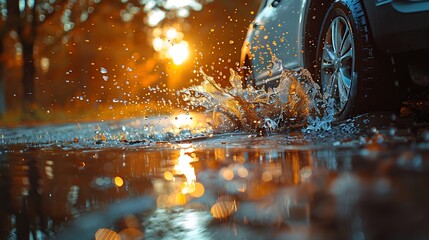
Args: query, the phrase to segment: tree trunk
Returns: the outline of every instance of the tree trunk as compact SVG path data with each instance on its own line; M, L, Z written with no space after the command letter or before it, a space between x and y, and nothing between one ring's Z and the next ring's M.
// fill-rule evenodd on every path
M23 117L31 119L35 117L36 102L35 89L35 77L36 69L34 59L34 47L36 36L37 18L36 7L35 3L32 8L27 10L25 9L22 11L19 24L17 24L17 30L18 34L22 47L23 60L22 73L23 71L22 81L24 94L23 99ZM31 18L28 18L30 14Z
M4 83L4 77L5 70L4 72L5 65L4 58L3 53L4 55L3 48L4 50L3 43L3 37L4 36L0 35L0 119L2 119L6 111L6 106L5 95L6 93Z
M35 86L34 82L35 70L35 66L33 53L34 47L34 41L22 41L23 55L23 75L22 79L24 94L23 104L23 108L24 114L28 114L32 115L35 109L36 100L35 97Z
M0 120L4 115L7 109L6 104L5 97L6 93L5 86L5 70L6 60L4 54L4 41L5 37L10 30L11 29L11 25L13 25L13 17L9 17L5 22L4 21L0 29ZM7 7L8 12L12 10L17 3L16 2L10 2L10 0L8 0L7 3ZM13 12L11 15L13 16Z
M3 118L4 115L6 111L5 91L4 82L4 65L1 61L0 64L0 119Z

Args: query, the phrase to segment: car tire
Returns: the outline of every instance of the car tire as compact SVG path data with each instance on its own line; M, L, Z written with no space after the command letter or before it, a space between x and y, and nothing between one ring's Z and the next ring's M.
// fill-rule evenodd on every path
M394 89L394 82L391 78L391 74L388 74L391 70L387 57L378 53L373 41L368 23L369 23L364 11L363 4L360 0L340 0L332 3L326 13L319 36L316 54L316 61L315 78L321 86L322 93L325 99L333 98L335 103L334 109L336 120L342 120L363 113L378 110L391 110L399 108L400 101L396 100L394 105L390 98L396 97L390 92Z

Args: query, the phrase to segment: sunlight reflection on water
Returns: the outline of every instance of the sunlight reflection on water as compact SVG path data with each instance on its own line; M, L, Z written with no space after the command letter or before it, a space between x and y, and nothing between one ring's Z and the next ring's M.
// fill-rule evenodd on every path
M420 189L426 189L425 175L429 166L425 160L429 153L426 149L405 150L398 148L388 152L369 144L361 149L327 148L312 148L292 149L287 146L271 148L250 144L246 147L226 144L221 147L203 147L193 144L171 144L163 143L150 148L119 148L99 150L24 149L20 146L12 146L6 151L2 150L0 157L0 186L7 195L2 201L0 213L9 220L9 225L3 225L3 236L12 236L16 232L26 232L25 226L30 226L44 236L56 236L60 239L74 239L77 233L83 239L130 236L143 237L147 239L215 239L219 238L280 239L287 237L300 237L306 239L330 239L337 234L342 239L349 239L353 236L370 234L374 231L389 235L383 228L378 228L381 209L386 206L398 211L392 211L392 220L386 221L392 227L405 216L418 218L418 212L426 211L425 201L413 202L417 197L428 195ZM368 230L357 223L357 218L368 226ZM405 224L403 230L409 227L412 222Z
M154 187L158 195L157 200L157 204L159 208L179 206L186 204L194 198L200 198L204 193L204 185L197 181L195 170L191 163L198 161L194 153L194 148L189 144L178 144L182 147L180 150L180 155L178 156L172 169L168 168L163 174L164 180L160 179L154 181ZM170 189L167 192L166 189ZM185 179L182 178L183 175Z

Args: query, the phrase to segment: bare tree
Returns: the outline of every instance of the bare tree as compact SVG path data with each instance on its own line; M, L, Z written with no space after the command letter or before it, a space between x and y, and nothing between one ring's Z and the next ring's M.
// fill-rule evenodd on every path
M4 1L1 1L2 9L7 11L2 13L2 24L0 30L0 54L1 58L0 67L0 115L4 114L6 108L4 96L4 69L4 40L7 34L12 30L16 31L20 43L22 48L22 85L24 94L22 104L23 110L32 112L35 104L34 83L34 77L36 70L34 58L34 47L39 19L37 15L36 8L37 4L42 1L16 0L8 0Z
M64 0L48 1L50 0L4 0L0 2L0 7L2 11L0 25L0 117L6 112L4 80L5 63L4 48L4 41L7 34L14 30L17 33L22 53L22 78L21 80L23 89L22 110L24 114L32 114L36 106L35 89L35 76L36 72L35 57L35 45L38 34L38 28L40 24L59 12L63 12L72 7L70 1Z
M11 28L13 24L12 23L12 18L7 18L4 17L0 18L0 117L4 114L6 110L5 97L4 75L5 67L5 62L6 60L4 56L4 45L2 44L5 37L7 35ZM8 10L18 4L16 1L7 1L9 2L7 3L12 2L12 5L8 4L6 6L6 2L0 1L0 11Z
M30 6L28 0L24 1L25 2L24 7L20 9L19 5L19 1L13 0L8 0L8 18L12 18L15 27L18 34L19 39L22 46L22 57L23 55L22 64L22 69L23 75L22 80L24 96L23 99L23 109L26 111L32 111L35 103L34 80L35 69L34 56L34 46L36 35L36 29L38 22L36 14L36 3Z
M72 0L0 0L0 108L0 117L5 113L7 105L5 103L5 91L4 82L5 60L4 41L7 35L12 31L16 32L19 49L22 54L22 75L21 84L23 92L22 105L21 109L24 116L32 117L37 107L35 83L37 70L36 63L37 58L44 53L48 52L50 48L62 43L64 37L68 35L81 24L87 21L90 14L87 10L101 3L118 6L118 12L126 9L128 18L133 14L138 15L142 14L147 15L152 12L163 12L163 19L172 20L176 17L185 18L190 11L202 9L202 5L214 0L194 0L189 2L192 4L184 6L175 0L149 0L145 1L131 0L117 1L83 0L78 1ZM49 22L59 22L59 26L56 26L55 33L49 36L49 41L43 41L43 31L40 30ZM86 11L86 17L82 17ZM167 14L167 12L174 13L176 14ZM126 21L127 17L121 20ZM162 19L155 23L160 23Z

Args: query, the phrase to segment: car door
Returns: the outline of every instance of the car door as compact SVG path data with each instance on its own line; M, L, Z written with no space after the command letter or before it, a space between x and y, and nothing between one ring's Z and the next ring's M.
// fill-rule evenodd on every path
M253 74L256 81L256 86L268 85L275 84L279 78L282 71L284 68L293 69L303 65L301 34L303 26L303 11L302 13L303 0L267 0L258 14L253 23L253 28L254 36L250 39L250 50L252 57Z

